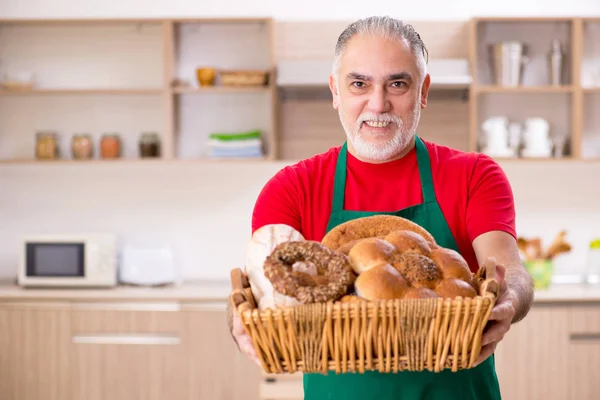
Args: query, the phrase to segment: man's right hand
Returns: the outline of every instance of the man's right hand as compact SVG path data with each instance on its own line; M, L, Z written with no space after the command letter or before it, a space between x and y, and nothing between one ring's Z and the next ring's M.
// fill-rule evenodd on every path
M260 367L262 366L253 344L251 337L246 332L244 328L239 314L231 298L228 303L228 311L229 329L240 351L251 359Z

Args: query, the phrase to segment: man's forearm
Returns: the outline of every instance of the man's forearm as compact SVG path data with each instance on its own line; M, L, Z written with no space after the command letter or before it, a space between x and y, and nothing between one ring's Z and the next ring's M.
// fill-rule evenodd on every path
M518 322L526 316L532 306L534 294L534 287L532 278L522 265L506 268L505 276L505 280L509 289L516 295L515 314L512 323Z

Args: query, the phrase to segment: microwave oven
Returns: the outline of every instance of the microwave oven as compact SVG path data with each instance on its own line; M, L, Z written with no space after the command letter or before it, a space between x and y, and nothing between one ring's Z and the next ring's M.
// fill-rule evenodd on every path
M116 236L109 234L53 234L49 235L32 235L22 238L20 259L18 270L18 285L25 287L106 287L117 286L117 269Z

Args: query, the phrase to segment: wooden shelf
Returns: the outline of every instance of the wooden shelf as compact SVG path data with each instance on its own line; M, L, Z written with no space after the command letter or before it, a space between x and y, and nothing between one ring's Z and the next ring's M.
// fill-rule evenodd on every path
M600 93L600 86L598 87L586 87L582 88L582 91L585 93Z
M473 91L481 93L568 93L574 91L574 87L569 85L561 86L524 86L510 87L491 85L473 85Z
M247 87L241 86L213 86L211 87L178 87L172 89L173 93L178 94L208 93L250 93L269 92L271 88L268 86L251 86Z
M162 88L86 88L64 89L41 89L11 90L0 89L0 95L5 96L16 96L39 95L152 95L165 93Z
M200 158L178 159L154 158L144 159L140 158L100 159L80 160L65 159L51 160L19 159L14 159L0 160L0 165L66 165L70 166L75 165L104 165L129 164L150 165L159 163L162 165L166 163L175 164L191 164L214 163L260 163L270 161L267 157L235 158L231 157L225 158L220 158L198 157Z

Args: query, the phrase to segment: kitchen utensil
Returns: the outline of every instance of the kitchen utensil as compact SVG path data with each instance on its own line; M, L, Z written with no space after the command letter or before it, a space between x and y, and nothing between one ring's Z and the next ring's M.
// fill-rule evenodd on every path
M563 60L564 56L560 41L556 39L552 41L550 50L548 55L549 71L549 84L555 86L561 85L563 82Z
M488 118L483 124L482 128L484 132L483 144L483 148L482 152L493 157L511 157L515 155L515 149L511 148L509 139L508 120L505 116L496 116Z
M526 55L527 47L524 43L516 41L505 41L490 45L491 63L491 68L495 84L502 86L518 86L522 84L523 70L529 59Z
M215 68L207 67L202 67L204 68L199 68L196 70L197 78L198 82L200 86L213 86L216 75L216 70Z
M523 135L524 143L524 147L521 153L522 156L529 157L551 157L553 145L551 138L549 136L549 124L545 119L536 117L534 118L530 118L525 121L525 130Z

